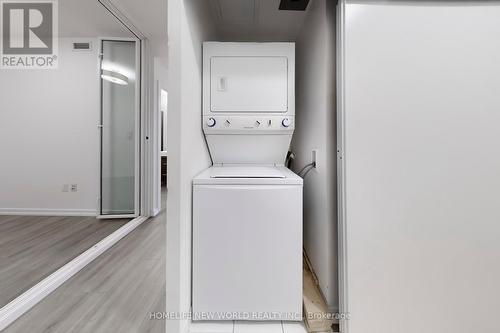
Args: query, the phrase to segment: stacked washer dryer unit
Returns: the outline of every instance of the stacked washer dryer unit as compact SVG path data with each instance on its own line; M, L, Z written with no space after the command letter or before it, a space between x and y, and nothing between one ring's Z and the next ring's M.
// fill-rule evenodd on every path
M293 43L203 43L203 128L214 165L193 179L193 260L192 301L194 320L302 320L302 179L284 166L294 129L295 97L295 48Z

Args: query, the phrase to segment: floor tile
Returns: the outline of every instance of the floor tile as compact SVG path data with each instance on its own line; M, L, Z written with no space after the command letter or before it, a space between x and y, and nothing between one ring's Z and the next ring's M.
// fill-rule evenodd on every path
M234 333L283 333L283 328L281 322L252 322L236 321L234 327Z
M283 322L283 333L307 333L307 330L303 322Z
M222 322L218 322L214 321L212 322L192 322L190 326L190 333L233 333L234 325L233 321Z

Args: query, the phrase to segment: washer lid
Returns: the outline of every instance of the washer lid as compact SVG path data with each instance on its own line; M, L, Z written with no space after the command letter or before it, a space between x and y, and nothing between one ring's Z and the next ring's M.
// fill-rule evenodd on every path
M193 178L193 185L198 186L213 185L217 186L236 185L242 186L275 185L298 185L302 186L303 182L302 178L297 175L290 170L283 166L261 165L225 165L223 166L213 166L203 171ZM225 169L223 170L216 170L218 169Z
M210 177L213 178L286 178L282 171L275 167L271 166L215 166L211 168L211 172Z

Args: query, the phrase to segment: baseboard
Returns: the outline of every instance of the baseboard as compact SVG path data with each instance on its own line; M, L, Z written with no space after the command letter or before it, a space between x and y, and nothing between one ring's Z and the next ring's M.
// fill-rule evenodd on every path
M154 217L158 215L161 211L161 209L159 208L154 208L153 211L152 217Z
M104 215L121 215L130 214L134 214L134 212L129 210L109 210L107 211L103 210L102 213Z
M328 309L329 313L337 314L340 313L339 307L336 307L328 306Z
M0 332L42 300L86 266L148 219L149 218L141 216L132 220L105 238L71 261L22 294L12 301L0 309Z
M34 208L0 208L0 215L14 215L37 216L96 216L96 209L56 209Z

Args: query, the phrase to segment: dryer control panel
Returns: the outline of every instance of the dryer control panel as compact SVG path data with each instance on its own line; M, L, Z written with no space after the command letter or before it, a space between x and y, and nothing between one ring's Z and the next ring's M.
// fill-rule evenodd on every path
M266 134L279 133L284 134L287 132L293 132L294 128L294 116L204 116L203 119L204 122L203 127L206 134L211 134L224 133L229 134L230 132L259 133L268 133Z

